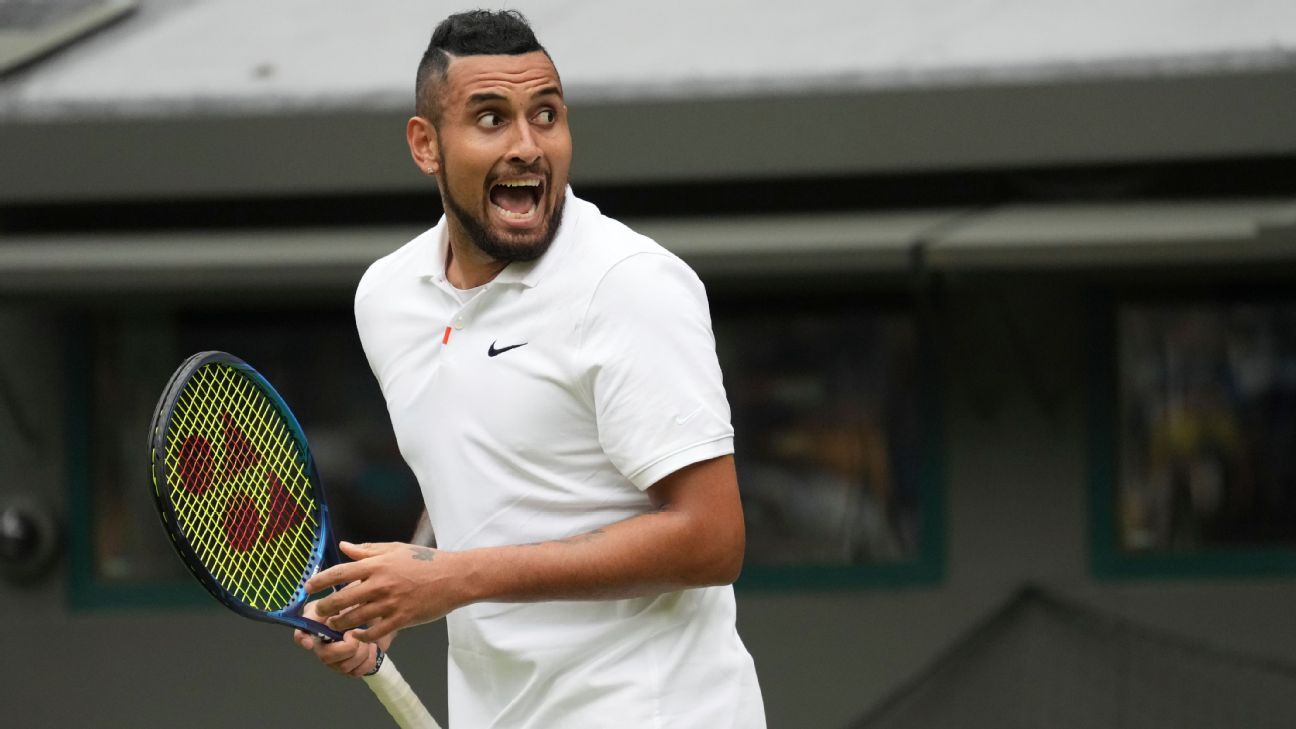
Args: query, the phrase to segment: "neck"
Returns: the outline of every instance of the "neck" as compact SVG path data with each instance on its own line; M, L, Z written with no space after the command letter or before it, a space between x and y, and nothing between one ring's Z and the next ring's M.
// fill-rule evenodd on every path
M447 280L455 287L462 290L475 288L493 280L510 262L495 259L486 255L468 240L465 234L452 224L449 230L449 244L445 271Z

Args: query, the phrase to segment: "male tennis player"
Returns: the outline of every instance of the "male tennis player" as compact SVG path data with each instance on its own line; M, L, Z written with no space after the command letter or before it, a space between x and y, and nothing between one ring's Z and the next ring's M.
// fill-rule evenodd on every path
M419 479L440 549L404 544L342 545L355 562L325 570L310 582L312 590L348 582L348 587L315 603L312 611L338 630L354 629L343 642L324 645L299 632L298 641L334 669L357 676L374 669L374 644L386 647L399 628L447 618L450 727L753 729L766 725L753 663L736 632L732 583L741 567L745 534L732 456L733 436L702 283L680 259L574 196L567 185L572 148L562 84L554 64L519 13L475 11L452 16L438 26L417 73L417 115L408 122L407 139L415 163L437 181L446 214L436 226L371 266L357 288L355 317L364 349L385 396L402 453Z

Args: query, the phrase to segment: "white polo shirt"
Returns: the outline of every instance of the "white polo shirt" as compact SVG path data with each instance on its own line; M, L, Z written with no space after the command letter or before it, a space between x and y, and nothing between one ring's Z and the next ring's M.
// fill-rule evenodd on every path
M370 267L356 291L356 318L363 347L384 393L401 452L419 480L439 546L451 550L542 541L576 535L652 510L644 489L685 465L732 453L733 435L703 286L691 269L674 255L578 199L568 189L563 221L549 251L537 261L512 264L465 302L444 278L448 240L445 220ZM450 725L458 727L744 729L764 727L763 707L752 661L736 633L733 589L725 585L628 600L471 605L448 615Z

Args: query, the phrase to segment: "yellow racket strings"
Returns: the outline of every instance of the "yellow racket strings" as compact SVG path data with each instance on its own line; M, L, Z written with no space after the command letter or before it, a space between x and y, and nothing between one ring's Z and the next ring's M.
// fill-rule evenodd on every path
M181 531L204 566L221 587L257 610L274 611L288 606L301 582L311 555L318 516L304 455L289 427L272 403L251 380L229 365L216 363L203 366L185 385L174 408L166 436L166 460L170 498Z

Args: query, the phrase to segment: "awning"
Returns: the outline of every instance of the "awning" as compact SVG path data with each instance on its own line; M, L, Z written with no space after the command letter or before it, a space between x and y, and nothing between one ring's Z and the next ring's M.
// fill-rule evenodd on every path
M924 265L928 271L1052 270L1296 261L1296 199L1271 200L1148 202L1058 205L1011 205L984 211L966 209L639 220L627 224L686 259L702 276L787 275L814 274L908 276ZM419 233L418 227L389 227L11 236L0 240L0 295L171 291L178 292L228 289L280 291L351 289L369 264Z
M1095 203L1064 205L1010 205L969 217L934 241L926 250L927 265L938 270L1023 269L1236 263L1296 259L1296 199L1270 200Z

